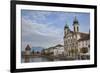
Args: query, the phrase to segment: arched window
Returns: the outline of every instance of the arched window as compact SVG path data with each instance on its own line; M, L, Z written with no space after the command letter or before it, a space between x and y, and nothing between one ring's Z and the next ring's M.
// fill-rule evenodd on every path
M77 31L79 31L79 28L77 26Z
M74 32L75 30L75 25L74 27Z

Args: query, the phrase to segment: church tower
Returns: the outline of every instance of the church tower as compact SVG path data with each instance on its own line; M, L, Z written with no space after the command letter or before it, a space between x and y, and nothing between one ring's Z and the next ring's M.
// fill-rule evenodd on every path
M79 23L76 17L76 15L74 20L73 23L74 32L79 32Z
M67 24L67 22L64 28L64 34L66 35L68 33L69 27Z

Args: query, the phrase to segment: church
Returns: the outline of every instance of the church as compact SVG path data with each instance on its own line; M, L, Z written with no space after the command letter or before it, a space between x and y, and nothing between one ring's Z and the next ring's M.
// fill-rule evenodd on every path
M89 50L90 52L90 33L88 32L89 33L80 32L79 29L79 25L80 25L76 16L75 17L73 21L73 25L72 23L73 27L73 30L70 29L67 23L64 28L64 46L65 54L67 58L76 59L77 60L78 59L82 59L81 55L82 57L84 54L86 60L88 55L88 59L90 55Z

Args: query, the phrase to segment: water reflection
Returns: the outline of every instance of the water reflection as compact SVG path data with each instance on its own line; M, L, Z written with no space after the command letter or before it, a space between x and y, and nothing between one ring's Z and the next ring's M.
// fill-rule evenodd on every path
M29 58L22 58L22 62L41 62L54 61L59 61L59 59L52 59L45 57L35 57L31 58L27 57Z

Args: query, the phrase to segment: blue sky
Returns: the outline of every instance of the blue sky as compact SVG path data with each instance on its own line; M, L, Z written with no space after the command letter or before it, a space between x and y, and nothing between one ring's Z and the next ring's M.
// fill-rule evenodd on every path
M68 12L62 12L46 11L42 11L26 10L21 10L21 14L22 30L22 49L24 49L26 45L26 44L30 44L33 48L35 45L35 47L37 46L46 48L52 46L59 44L63 44L64 28L65 24L67 23L69 26L72 31L73 29L73 21L75 17L76 16L79 22L79 31L82 32L89 32L90 22L90 14L88 13L78 13L72 12L74 13Z

